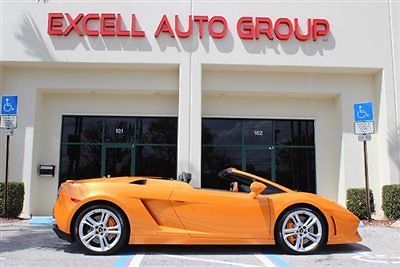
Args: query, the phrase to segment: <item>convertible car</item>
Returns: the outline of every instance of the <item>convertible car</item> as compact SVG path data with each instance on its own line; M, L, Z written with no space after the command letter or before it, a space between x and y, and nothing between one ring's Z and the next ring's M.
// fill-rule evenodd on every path
M53 229L59 237L72 242L78 242L82 248L92 254L112 254L127 244L276 244L291 254L306 254L314 252L326 244L340 244L358 242L361 238L357 231L359 221L357 217L341 206L320 196L308 193L296 192L263 178L232 168L219 172L219 178L230 181L230 186L225 190L194 188L187 181L183 181L153 177L125 177L67 181L61 185L54 208L55 223Z

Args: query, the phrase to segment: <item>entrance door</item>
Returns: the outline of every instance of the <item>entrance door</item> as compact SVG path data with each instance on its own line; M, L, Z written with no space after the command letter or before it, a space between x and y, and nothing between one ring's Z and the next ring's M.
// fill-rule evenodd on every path
M269 179L292 189L309 192L315 192L315 161L314 120L288 120L246 119L202 118L202 171L201 184L203 188L227 189L230 183L217 178L218 172L228 167L234 167Z
M104 169L102 173L107 177L111 177L130 176L134 175L134 166L135 150L134 145L105 145L103 148L103 154L102 165Z
M119 116L83 116L67 115L62 117L62 129L60 155L59 184L68 179L84 179L104 177L108 176L112 177L138 175L168 177L175 178L177 170L177 117L141 117Z

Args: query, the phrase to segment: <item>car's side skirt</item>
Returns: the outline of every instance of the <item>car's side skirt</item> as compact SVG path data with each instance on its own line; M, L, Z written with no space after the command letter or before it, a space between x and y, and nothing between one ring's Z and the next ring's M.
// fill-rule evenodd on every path
M206 238L185 238L163 237L136 236L131 236L130 241L129 239L129 244L173 244L180 245L178 244L193 245L210 245L215 244L238 245L249 244L249 245L253 244L255 245L259 244L272 245L276 242L272 239L228 239Z

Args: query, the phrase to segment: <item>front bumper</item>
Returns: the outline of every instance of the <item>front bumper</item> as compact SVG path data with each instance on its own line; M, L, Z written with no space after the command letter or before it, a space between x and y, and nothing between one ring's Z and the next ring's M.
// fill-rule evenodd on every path
M62 231L58 228L57 224L53 224L53 230L59 238L60 238L69 242L72 242L72 239L70 235Z
M329 211L330 213L330 218L332 222L333 230L328 240L328 244L344 244L360 242L362 239L358 231L358 228L360 221L356 216L347 210L342 209L340 210L333 210Z

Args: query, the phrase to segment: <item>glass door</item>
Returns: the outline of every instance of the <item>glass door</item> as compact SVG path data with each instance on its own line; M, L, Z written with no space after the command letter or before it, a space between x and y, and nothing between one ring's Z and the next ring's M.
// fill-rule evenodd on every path
M102 176L109 177L131 176L134 175L135 149L134 145L117 145L109 144L103 146L102 169Z
M234 167L269 179L292 189L309 192L316 192L314 125L314 120L292 120L244 119L220 118L202 118L202 172L201 185L205 188L227 189L227 185L222 179L218 179L218 172L227 167Z

